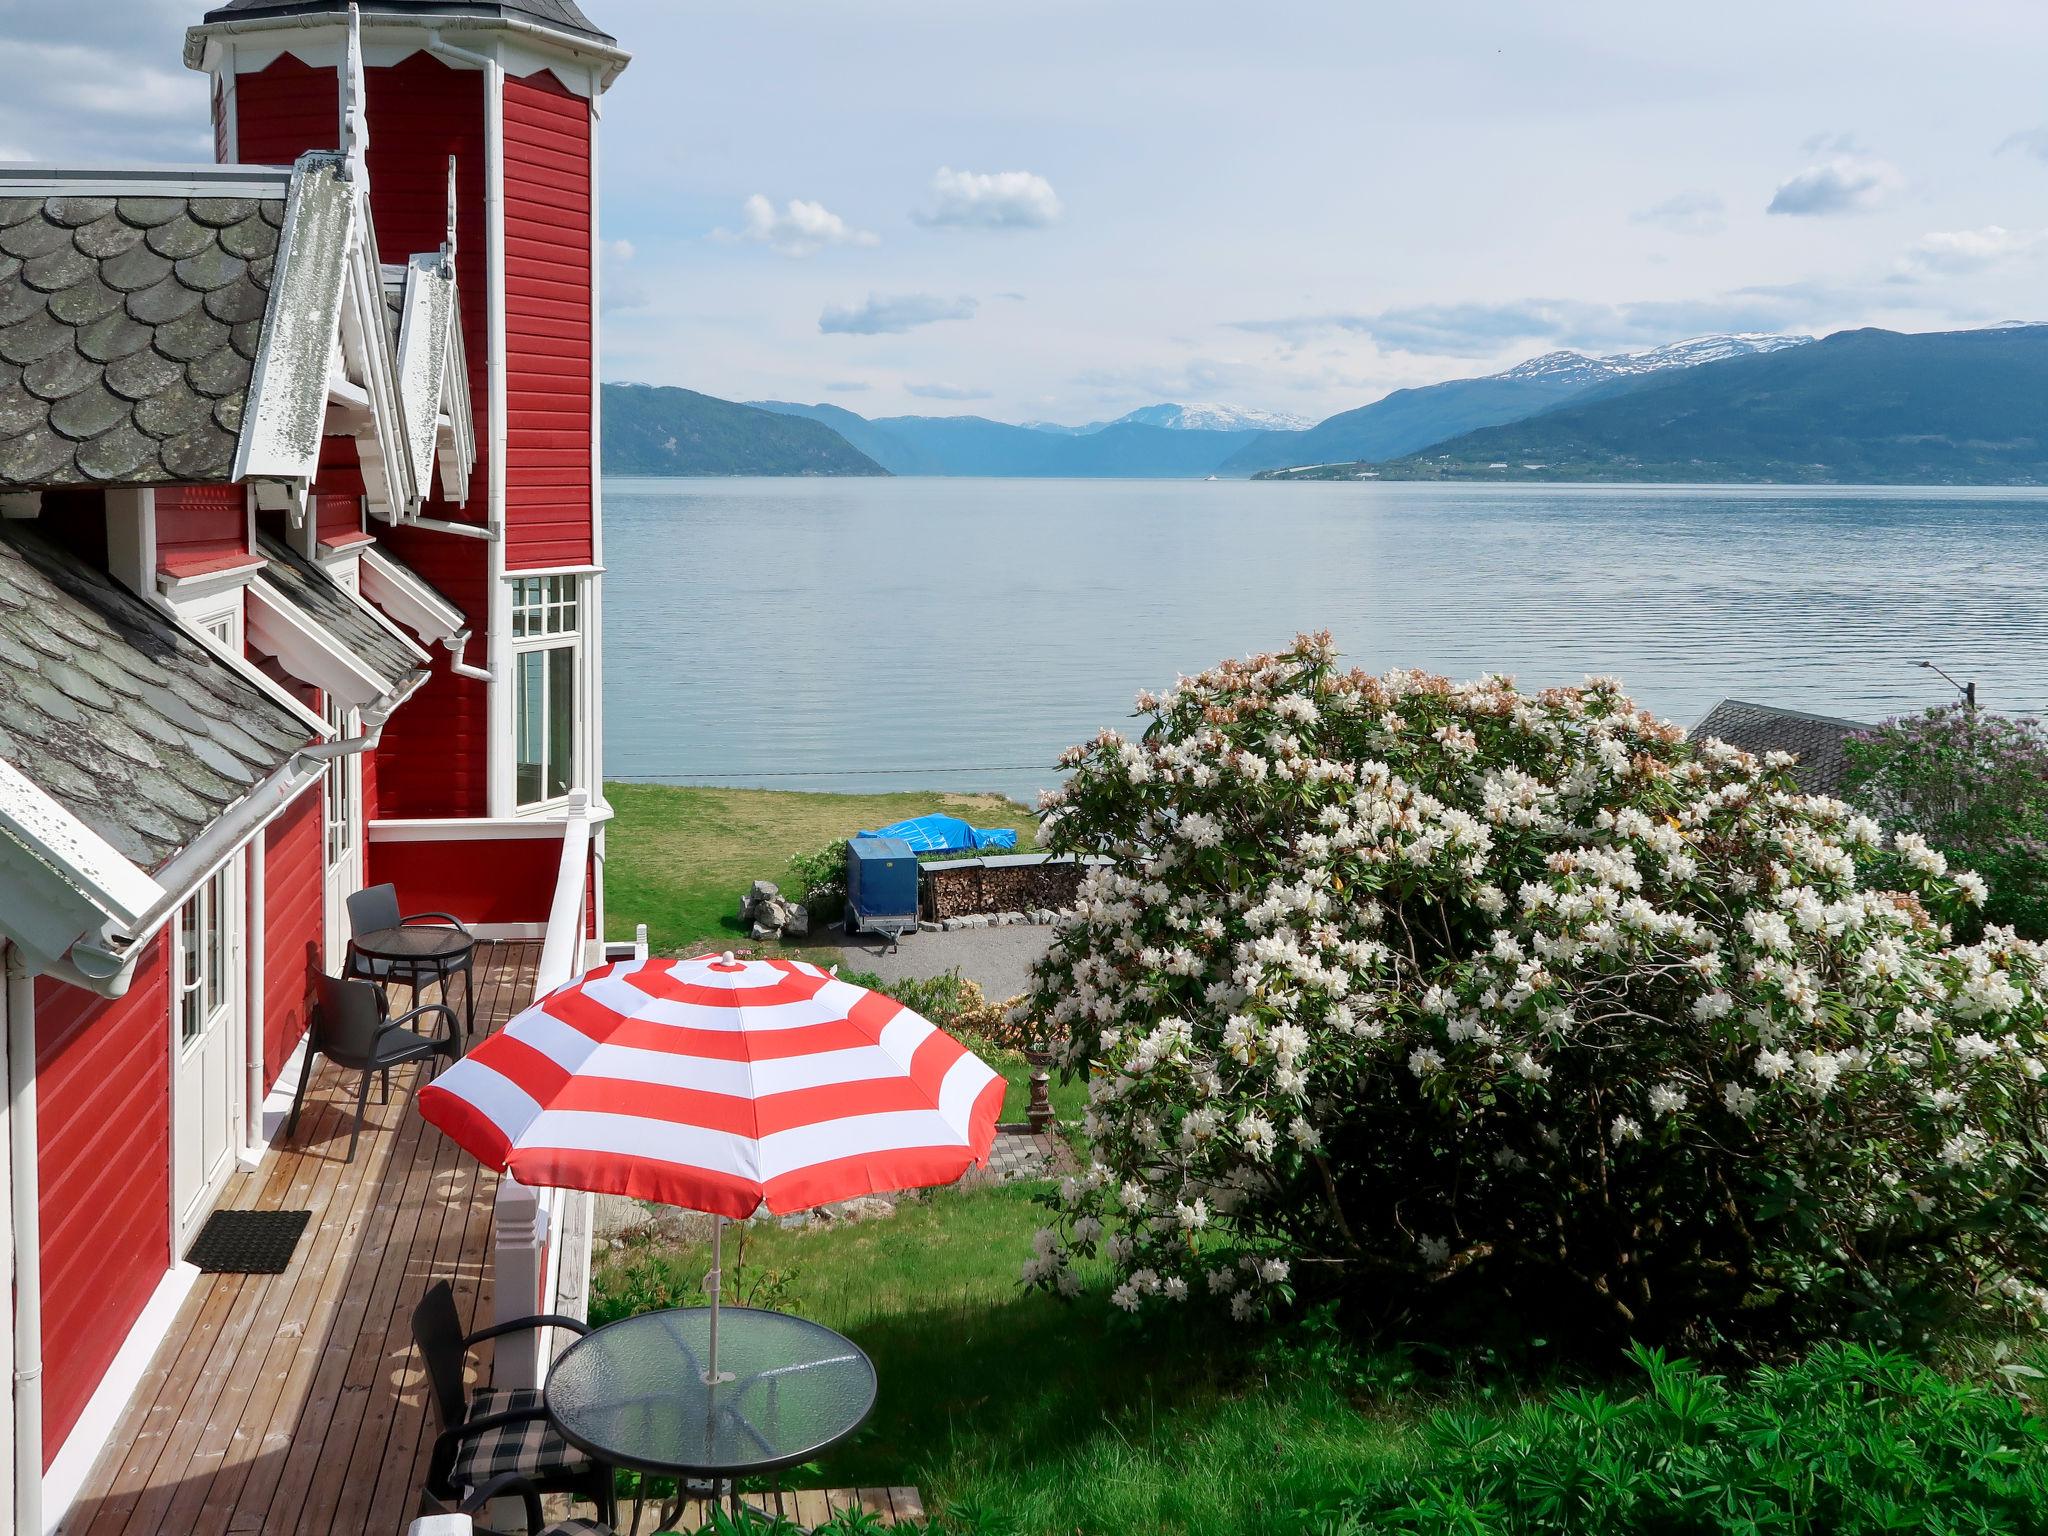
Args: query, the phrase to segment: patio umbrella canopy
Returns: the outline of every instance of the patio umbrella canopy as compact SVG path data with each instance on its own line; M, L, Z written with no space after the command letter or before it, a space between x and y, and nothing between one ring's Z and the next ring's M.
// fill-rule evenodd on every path
M600 968L542 998L419 1091L421 1114L482 1162L527 1184L619 1194L740 1219L764 1206L777 1215L875 1192L948 1183L988 1157L1006 1084L960 1043L893 999L837 979L804 961L736 959L727 956L618 963Z

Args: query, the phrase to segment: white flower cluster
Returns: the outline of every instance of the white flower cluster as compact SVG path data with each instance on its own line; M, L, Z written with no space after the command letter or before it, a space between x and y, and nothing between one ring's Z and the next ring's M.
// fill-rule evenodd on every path
M1443 1191L1371 1178L1387 1138L1472 1130L1470 1160L1445 1155L1463 1201L1557 1200L1572 1181L1626 1180L1653 1159L1770 1136L1810 1149L1814 1200L1869 1224L1953 1218L2012 1152L1994 1111L2043 1079L2043 949L1996 930L1972 948L1951 947L1938 914L1983 902L1982 884L1910 836L1895 845L1920 887L1907 894L1864 889L1858 872L1883 835L1841 802L1799 794L1778 766L1649 717L1606 679L1528 696L1502 676L1462 685L1416 672L1344 673L1321 636L1178 681L1137 740L1110 731L1065 756L1072 778L1046 799L1058 846L1110 857L1085 878L1072 921L1037 970L1032 1010L1067 1038L1065 1066L1088 1075L1093 1168L1064 1184L1024 1279L1071 1293L1076 1255L1108 1254L1121 1308L1209 1293L1248 1317L1271 1303L1267 1266L1310 1255L1339 1262L1388 1232L1447 1222ZM1878 1171L1843 1154L1854 1126L1890 1138ZM1433 1238L1401 1240L1401 1263L1442 1263Z

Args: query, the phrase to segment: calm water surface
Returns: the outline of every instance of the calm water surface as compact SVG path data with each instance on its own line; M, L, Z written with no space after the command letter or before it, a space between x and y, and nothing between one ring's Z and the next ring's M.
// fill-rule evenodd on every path
M935 787L1001 790L1027 799L1057 777L1048 765L1062 747L1127 718L1133 694L1232 655L1282 646L1299 630L1329 627L1350 659L1369 667L1418 666L1462 677L1496 669L1532 687L1615 672L1647 706L1690 725L1723 695L1868 720L1942 701L1943 685L1911 663L1924 656L1977 683L1988 708L2048 710L2048 492L1644 487L1497 487L1010 480L609 480L605 482L607 774L618 777L850 790Z

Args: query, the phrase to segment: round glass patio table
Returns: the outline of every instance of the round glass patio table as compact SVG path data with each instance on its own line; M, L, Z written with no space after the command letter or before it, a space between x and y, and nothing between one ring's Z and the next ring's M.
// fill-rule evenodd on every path
M593 1457L640 1472L725 1482L775 1471L811 1460L853 1435L873 1409L878 1384L873 1365L860 1348L836 1332L799 1317L750 1307L721 1307L719 1314L719 1382L706 1384L711 1312L706 1306L645 1313L600 1327L564 1350L549 1373L544 1398L548 1414L564 1438Z
M415 982L431 970L438 985L440 1000L446 1003L446 982L450 972L461 971L465 988L464 1046L475 1029L473 959L476 943L475 937L459 928L426 924L408 924L395 927L368 931L353 937L352 945L362 956L404 967Z

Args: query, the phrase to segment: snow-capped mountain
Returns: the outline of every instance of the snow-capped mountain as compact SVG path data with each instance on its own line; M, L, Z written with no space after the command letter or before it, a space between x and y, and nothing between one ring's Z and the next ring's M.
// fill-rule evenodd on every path
M1590 384L1620 378L1695 366L1747 355L1772 352L1809 343L1814 339L1807 335L1744 333L1699 336L1640 351L1594 356L1568 350L1550 352L1525 361L1492 377L1511 379L1543 379Z
M1116 424L1130 423L1171 429L1237 432L1244 431L1289 431L1302 430L1314 424L1313 419L1291 414L1212 403L1195 404L1159 404L1136 409L1117 419Z

